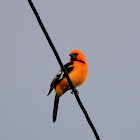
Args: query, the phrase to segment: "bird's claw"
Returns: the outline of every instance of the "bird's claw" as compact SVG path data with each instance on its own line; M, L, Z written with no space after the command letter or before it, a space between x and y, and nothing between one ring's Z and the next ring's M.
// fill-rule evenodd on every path
M75 85L73 83L74 88L75 89L71 91L71 94L79 94L78 90L77 90Z

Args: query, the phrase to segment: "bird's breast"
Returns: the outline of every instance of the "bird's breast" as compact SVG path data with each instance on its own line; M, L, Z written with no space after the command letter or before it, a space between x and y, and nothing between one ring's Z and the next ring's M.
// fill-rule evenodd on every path
M87 63L76 62L75 61L74 66L73 70L69 73L69 76L73 84L77 87L83 84L86 79L87 75L88 68L87 67ZM58 85L56 85L55 90L57 95L59 96L63 95L63 93L70 89L70 87L66 78L66 77L62 79Z

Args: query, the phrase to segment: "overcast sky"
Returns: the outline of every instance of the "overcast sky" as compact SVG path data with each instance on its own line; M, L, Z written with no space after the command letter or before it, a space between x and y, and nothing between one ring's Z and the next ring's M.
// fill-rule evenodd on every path
M69 61L69 54L72 50L77 49L81 51L85 54L88 64L88 75L85 83L78 89L80 93L79 95L84 105L102 140L140 140L140 0L49 0L33 1L41 18L50 35L53 42L57 49L64 64ZM59 110L57 120L55 124L52 121L52 112L55 93L54 90L50 96L46 96L49 90L50 84L55 75L60 69L53 53L45 38L27 1L28 0L1 0L0 3L0 88L0 140L70 140L74 139L85 140L93 140L95 138L82 112L76 101L75 97L68 91L60 100Z

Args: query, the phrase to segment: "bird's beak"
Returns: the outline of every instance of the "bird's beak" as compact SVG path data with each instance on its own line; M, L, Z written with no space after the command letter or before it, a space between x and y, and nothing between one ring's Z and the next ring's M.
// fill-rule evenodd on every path
M76 60L76 56L73 54L69 54L69 55L71 58L71 60Z

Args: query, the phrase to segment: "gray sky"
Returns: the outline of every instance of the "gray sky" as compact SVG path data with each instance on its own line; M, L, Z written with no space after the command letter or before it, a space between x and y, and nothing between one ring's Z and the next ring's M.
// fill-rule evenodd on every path
M140 50L140 0L88 0L84 1L80 0L39 0L34 3L61 57L63 63L67 63L69 59L68 55L72 50L77 49L81 50L85 54L88 64L88 76L86 82L78 89L80 93L80 97L84 105L102 140L140 140ZM0 15L1 19L0 24L0 140L44 140L65 139L69 140L73 139L88 140L96 139L95 138L85 118L76 101L75 97L68 92L61 98L57 120L55 124L52 121L52 113L55 91L48 97L46 96L52 79L59 70L59 66L37 22L33 13L26 0L22 1L16 0L1 0L0 5Z

